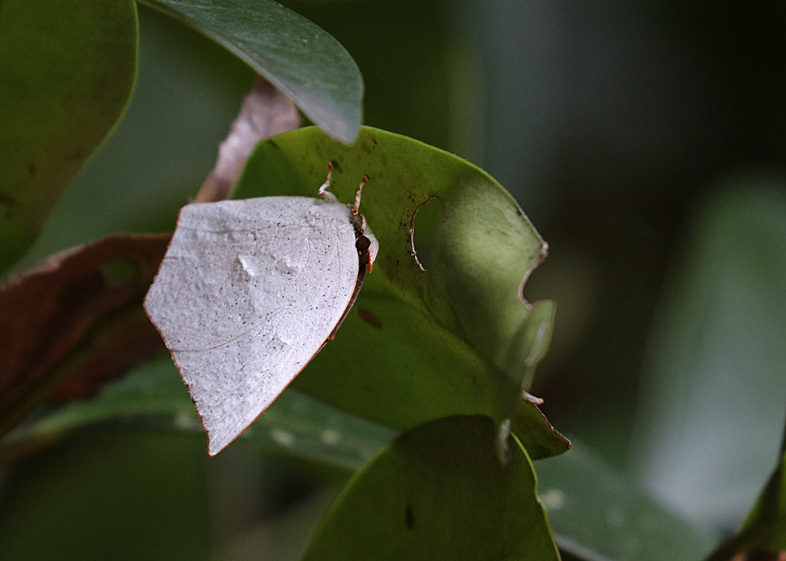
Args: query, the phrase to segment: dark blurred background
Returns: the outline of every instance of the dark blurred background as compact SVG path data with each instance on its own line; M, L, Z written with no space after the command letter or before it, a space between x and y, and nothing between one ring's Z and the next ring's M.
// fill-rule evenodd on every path
M532 392L546 400L543 409L557 428L651 490L655 496L696 523L723 531L734 527L750 505L777 458L786 406L786 53L786 4L759 0L746 3L622 1L380 0L372 1L288 1L284 3L333 34L357 60L366 81L365 123L410 136L458 154L485 168L512 193L551 247L549 258L531 278L525 292L528 298L557 300L557 321L551 349L539 370ZM112 231L157 231L171 225L173 209L160 207L162 192L175 209L191 196L212 166L216 149L252 79L247 69L208 41L141 7L141 75L129 114L59 207L34 255L41 256ZM207 470L240 496L257 488L257 458L230 451ZM87 217L83 224L71 224L74 211Z

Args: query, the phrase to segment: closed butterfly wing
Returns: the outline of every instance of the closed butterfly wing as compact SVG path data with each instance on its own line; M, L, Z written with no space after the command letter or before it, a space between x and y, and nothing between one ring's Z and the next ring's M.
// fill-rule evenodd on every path
M323 346L339 324L355 296L359 275L359 260L356 245L357 235L348 206L334 202L302 197L267 197L263 198L188 205L182 209L175 232L159 272L145 300L145 309L169 348L192 397L209 439L208 453L217 454L263 412Z

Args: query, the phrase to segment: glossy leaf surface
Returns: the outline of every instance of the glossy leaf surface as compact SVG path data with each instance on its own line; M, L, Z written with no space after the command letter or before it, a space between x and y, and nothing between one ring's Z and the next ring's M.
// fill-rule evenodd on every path
M360 209L381 246L373 272L366 276L358 301L337 334L297 379L294 386L333 406L395 429L406 429L432 419L459 414L485 414L501 422L519 406L522 389L528 387L536 365L548 346L554 309L550 301L527 303L521 299L522 283L543 258L547 247L511 196L489 176L466 161L406 137L364 127L356 145L345 147L310 127L264 140L252 155L233 195L237 198L273 195L314 196L332 161L334 169L333 191L344 203L353 200L356 187L364 175L371 177L363 192ZM566 440L555 442L551 454L566 450ZM420 220L424 208L430 213L425 221ZM420 263L414 258L412 238Z
M213 39L243 60L293 100L312 121L338 140L349 143L356 138L362 115L363 80L355 62L343 47L330 35L307 19L271 0L213 0L208 2L189 0L144 0L145 4L169 14Z
M412 560L515 560L534 559L545 561L559 559L545 513L536 495L537 481L526 451L515 441L511 442L511 460L504 466L500 464L495 448L496 428L489 418L480 416L445 418L425 424L401 435L354 476L314 534L302 560L328 561L341 559Z

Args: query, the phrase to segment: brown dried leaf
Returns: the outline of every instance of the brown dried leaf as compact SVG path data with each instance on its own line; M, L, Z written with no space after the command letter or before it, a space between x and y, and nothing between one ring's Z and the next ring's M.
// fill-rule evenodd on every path
M161 348L160 338L141 310L141 301L167 248L170 235L117 235L55 255L44 262L13 277L0 288L0 424L0 434L5 433L33 407L47 399L70 399L93 393L105 381L120 374Z
M261 139L297 128L301 123L294 103L265 79L259 75L250 92L244 100L240 113L232 125L230 133L219 148L219 154L215 167L205 181L196 197L195 202L211 202L225 199L239 176L251 151Z

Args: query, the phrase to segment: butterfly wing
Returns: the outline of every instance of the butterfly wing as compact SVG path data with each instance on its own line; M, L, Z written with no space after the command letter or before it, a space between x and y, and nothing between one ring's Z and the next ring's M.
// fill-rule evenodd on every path
M267 197L255 199L187 205L181 212L173 239L145 302L145 308L164 339L189 390L209 438L209 454L214 455L233 440L266 409L321 348L350 304L358 276L358 255L355 246L356 235L346 205L301 197Z

